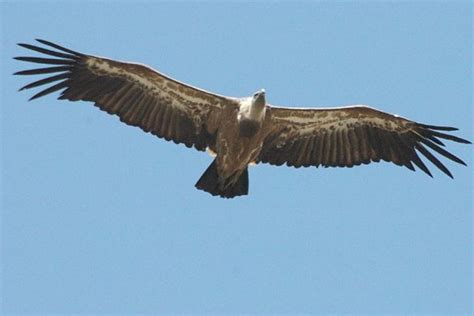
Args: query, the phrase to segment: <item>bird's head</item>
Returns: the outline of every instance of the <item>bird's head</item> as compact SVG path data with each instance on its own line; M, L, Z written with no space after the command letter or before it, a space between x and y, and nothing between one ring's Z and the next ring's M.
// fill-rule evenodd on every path
M263 89L260 90L254 93L252 98L253 100L253 104L259 106L265 106L266 102L265 97L265 90Z

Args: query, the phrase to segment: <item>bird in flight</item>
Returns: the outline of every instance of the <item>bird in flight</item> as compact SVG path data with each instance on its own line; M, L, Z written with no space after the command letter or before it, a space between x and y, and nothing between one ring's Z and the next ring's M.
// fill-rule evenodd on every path
M214 160L196 183L195 187L213 195L228 198L248 194L248 164L268 163L279 166L284 164L295 167L351 167L384 160L414 171L414 165L430 176L431 172L420 158L419 153L452 179L452 174L427 148L455 162L466 165L461 159L444 149L443 139L468 144L469 141L448 133L457 128L422 124L363 105L331 108L291 108L274 106L267 103L265 91L261 90L248 97L239 98L220 95L182 83L142 64L123 62L76 52L45 40L37 39L41 45L17 44L22 47L48 56L36 57L14 57L21 61L42 64L41 68L19 71L14 75L50 75L26 85L19 90L23 90L50 84L47 88L34 95L32 100L60 90L60 100L89 101L105 112L116 115L126 124L139 127L143 130L164 139L203 151L210 150L215 156Z

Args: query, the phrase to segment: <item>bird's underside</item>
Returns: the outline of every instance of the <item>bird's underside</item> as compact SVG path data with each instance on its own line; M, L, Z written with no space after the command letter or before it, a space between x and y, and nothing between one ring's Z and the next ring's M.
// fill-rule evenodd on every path
M47 55L40 57L14 57L18 60L41 64L40 68L20 71L15 75L46 75L48 76L25 86L19 90L28 89L50 84L47 88L34 95L31 100L60 90L59 99L74 101L89 101L102 110L118 116L122 122L140 128L161 138L203 151L209 149L216 153L215 159L196 184L197 188L218 196L229 198L248 194L248 164L253 163L269 163L274 165L340 167L350 167L384 160L414 171L416 166L431 177L431 173L420 157L420 153L444 173L451 177L450 171L435 157L431 151L460 164L466 165L462 160L444 149L444 139L464 144L471 142L448 133L457 128L422 124L361 105L333 108L309 108L305 109L276 107L266 103L263 89L246 98L226 97L184 84L141 64L128 63L79 53L44 40L36 40L45 46L18 44L23 47Z

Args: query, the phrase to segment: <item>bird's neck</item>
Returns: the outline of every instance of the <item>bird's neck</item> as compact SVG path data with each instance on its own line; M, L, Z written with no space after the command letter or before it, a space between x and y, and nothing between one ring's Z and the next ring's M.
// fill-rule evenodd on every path
M258 121L262 120L264 113L265 108L265 104L263 103L256 102L252 104L251 103L249 114L249 119Z

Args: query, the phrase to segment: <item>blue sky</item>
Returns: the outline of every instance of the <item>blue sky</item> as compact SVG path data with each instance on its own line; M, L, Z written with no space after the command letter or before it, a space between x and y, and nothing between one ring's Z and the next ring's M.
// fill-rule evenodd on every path
M470 314L472 310L472 146L449 143L449 150L465 160L469 168L446 161L456 179L452 180L430 165L435 179L385 162L351 169L298 169L260 165L250 169L250 196L229 200L216 198L195 189L193 185L212 160L209 155L169 143L124 124L87 103L56 101L57 95L27 102L32 93L16 92L32 78L13 77L11 73L30 67L11 58L27 52L14 44L44 38L81 52L147 64L177 79L224 95L245 96L265 87L268 101L274 105L315 107L365 104L424 123L460 127L459 136L472 140L472 10L470 2L445 3L355 2L244 3L190 2L87 2L83 3L10 1L1 3L2 210L1 215L2 313L67 314L251 313L262 314L284 313L429 314Z

